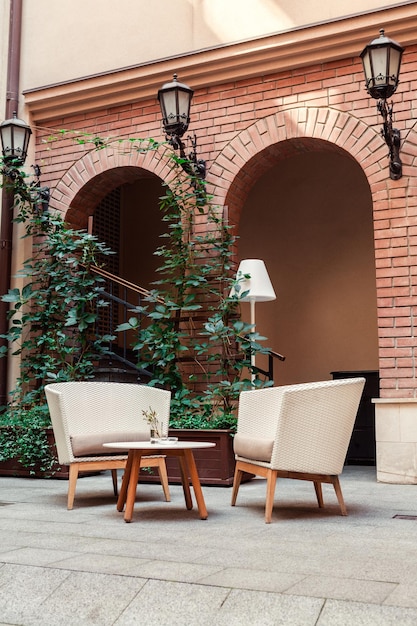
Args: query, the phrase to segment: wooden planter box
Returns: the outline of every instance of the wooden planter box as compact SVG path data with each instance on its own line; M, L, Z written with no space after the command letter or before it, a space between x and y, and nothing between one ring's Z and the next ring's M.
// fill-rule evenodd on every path
M202 485L209 485L230 487L233 483L233 479L235 466L232 431L228 429L199 430L191 429L170 429L169 435L176 436L183 441L204 441L216 443L215 447L198 450L194 450L194 455L200 480ZM168 478L170 483L181 483L181 479L178 460L174 457L167 457L166 462L167 466ZM140 482L156 482L160 478L142 470Z
M215 447L193 451L200 479L202 485L209 485L230 487L233 483L235 464L232 431L228 429L199 430L191 429L170 429L169 434L175 436L184 441L206 441L215 443ZM0 462L0 476L29 477L46 477L40 472L32 473L20 464L18 458ZM167 457L166 461L169 483L181 483L181 479L178 461L175 457ZM55 473L49 477L57 479L68 479L68 466L56 464ZM142 470L140 482L158 482L160 477L153 475L153 470L147 471ZM47 430L48 440L56 455L54 438L52 428ZM243 480L251 479L252 475L244 475ZM88 472L83 472L79 476L92 474Z

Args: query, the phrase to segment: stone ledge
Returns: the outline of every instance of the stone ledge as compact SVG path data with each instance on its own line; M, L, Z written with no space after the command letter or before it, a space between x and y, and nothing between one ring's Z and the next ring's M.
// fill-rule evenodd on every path
M402 484L417 484L417 398L382 398L371 400L375 405L376 455L377 477L378 482Z

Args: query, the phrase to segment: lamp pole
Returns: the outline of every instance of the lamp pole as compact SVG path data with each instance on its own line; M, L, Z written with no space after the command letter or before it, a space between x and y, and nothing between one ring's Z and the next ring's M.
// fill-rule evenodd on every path
M252 329L252 332L256 331L255 330L256 325L255 316L255 305L256 299L252 297L250 299L250 317ZM251 382L254 383L256 377L254 371L255 366L256 368L256 359L255 354L253 350L251 350L251 359L250 357L251 363Z

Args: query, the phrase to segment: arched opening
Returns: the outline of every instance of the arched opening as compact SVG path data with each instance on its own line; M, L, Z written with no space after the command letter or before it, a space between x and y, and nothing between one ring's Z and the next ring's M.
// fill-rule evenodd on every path
M76 228L88 228L115 253L105 260L109 271L144 288L150 288L157 277L156 272L159 262L154 252L161 243L159 237L165 230L159 207L159 199L164 193L163 183L158 176L142 168L125 166L118 168L113 168L96 176L81 188L73 200L65 219Z
M275 383L280 384L329 379L334 371L378 370L377 312L372 207L370 188L362 169L348 153L327 142L311 139L296 139L277 144L260 160L263 165L260 177L256 162L246 165L245 180L250 171L254 172L251 188L242 206L238 228L238 258L262 258L266 264L277 295L277 301L256 304L257 331L268 338L266 344L286 356L286 361L275 368ZM243 315L249 319L249 312L243 304ZM269 160L269 169L264 166Z
M159 208L159 199L162 194L161 181L155 176L119 186L106 195L97 206L93 215L93 226L92 231L101 241L105 241L115 254L106 258L106 264L110 272L146 289L152 288L152 284L157 278L156 271L160 261L154 254L157 247L161 245L160 236L165 231Z
M136 356L130 349L135 337L132 332L116 333L117 326L132 317L132 309L136 306L145 304L142 289L152 289L154 281L158 279L157 271L160 261L154 253L161 244L160 236L166 231L159 206L159 200L164 193L163 182L158 176L142 168L125 166L108 170L97 175L79 190L66 215L66 220L76 228L87 228L114 253L99 259L102 269L114 276L106 276L103 283L103 298L108 305L101 309L98 321L98 329L101 335L114 335L110 347L112 356L96 368L96 376L108 380L136 380L137 376L134 367ZM117 365L122 368L116 372Z

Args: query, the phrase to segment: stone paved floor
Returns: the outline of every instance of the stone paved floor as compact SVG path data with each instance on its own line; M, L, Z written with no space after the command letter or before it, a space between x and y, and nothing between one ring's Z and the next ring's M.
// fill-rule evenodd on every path
M45 626L213 625L354 626L417 626L417 485L377 484L373 467L346 467L341 482L349 517L340 516L332 486L323 486L326 509L317 509L312 483L279 479L272 524L266 525L263 519L265 481L256 479L241 486L236 508L230 506L231 489L210 487L203 488L210 517L202 522L196 510L186 511L180 485L171 485L172 502L165 503L159 484L140 485L132 523L127 525L115 508L109 473L79 479L74 510L66 511L67 481L11 478L0 478L0 625ZM416 519L397 518L396 514Z

